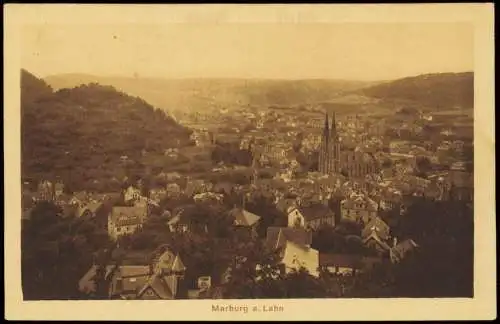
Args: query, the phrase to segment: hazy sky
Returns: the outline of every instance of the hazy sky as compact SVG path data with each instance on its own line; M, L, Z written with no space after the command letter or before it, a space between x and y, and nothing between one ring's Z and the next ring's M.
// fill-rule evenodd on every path
M298 79L303 78L324 78L370 80L384 80L427 73L473 71L473 30L471 25L454 23L376 24L280 24L276 23L242 24L170 24L159 25L41 25L25 27L22 34L22 66L39 77L62 73L87 73L91 74L132 76L135 72L140 76L170 78L213 77Z

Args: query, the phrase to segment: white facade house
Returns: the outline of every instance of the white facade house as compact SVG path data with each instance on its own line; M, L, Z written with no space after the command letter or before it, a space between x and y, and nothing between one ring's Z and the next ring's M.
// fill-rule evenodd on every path
M335 226L335 214L328 207L323 204L312 204L308 206L295 207L291 207L288 212L288 227L298 227L307 228L315 230L324 225Z
M318 277L319 275L319 252L313 248L299 245L288 240L284 249L283 255L282 262L285 266L285 272L289 273L293 271L299 271L301 267L308 271L311 276Z
M136 206L132 207L118 206L114 206L108 218L108 234L113 240L117 240L119 237L132 234L138 229L141 228L147 216L147 209Z
M124 201L127 202L137 200L141 197L141 193L140 190L132 186L130 186L125 190L124 195Z

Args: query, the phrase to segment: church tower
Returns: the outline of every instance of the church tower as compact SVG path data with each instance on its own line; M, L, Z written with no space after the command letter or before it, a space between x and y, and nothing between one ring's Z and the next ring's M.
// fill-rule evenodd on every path
M319 149L319 153L318 168L320 173L328 174L330 172L329 167L329 148L330 150L329 143L329 139L330 135L329 128L329 123L328 112L326 112L325 121L323 132Z
M339 137L337 131L335 113L333 113L332 122L332 124L330 130L330 146L331 144L330 150L331 154L330 159L331 169L330 167L331 172L336 173L340 173L341 169L340 160L340 142Z

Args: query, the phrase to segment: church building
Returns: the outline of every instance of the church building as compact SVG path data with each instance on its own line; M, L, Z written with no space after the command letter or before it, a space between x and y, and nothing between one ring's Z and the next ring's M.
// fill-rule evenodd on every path
M319 149L318 171L324 174L343 174L349 178L362 179L368 174L376 173L378 169L378 165L376 159L372 154L347 147L343 147L337 131L337 127L334 113L330 127L329 123L328 112L325 118L325 123Z

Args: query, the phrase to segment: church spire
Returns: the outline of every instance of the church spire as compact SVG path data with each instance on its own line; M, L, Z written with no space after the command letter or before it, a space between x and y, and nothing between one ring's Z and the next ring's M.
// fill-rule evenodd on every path
M328 135L329 131L329 120L328 111L326 111L325 114L325 119L324 134L327 135Z
M334 111L332 117L332 122L330 132L330 136L332 140L336 140L338 135L337 133L336 122L336 116Z

